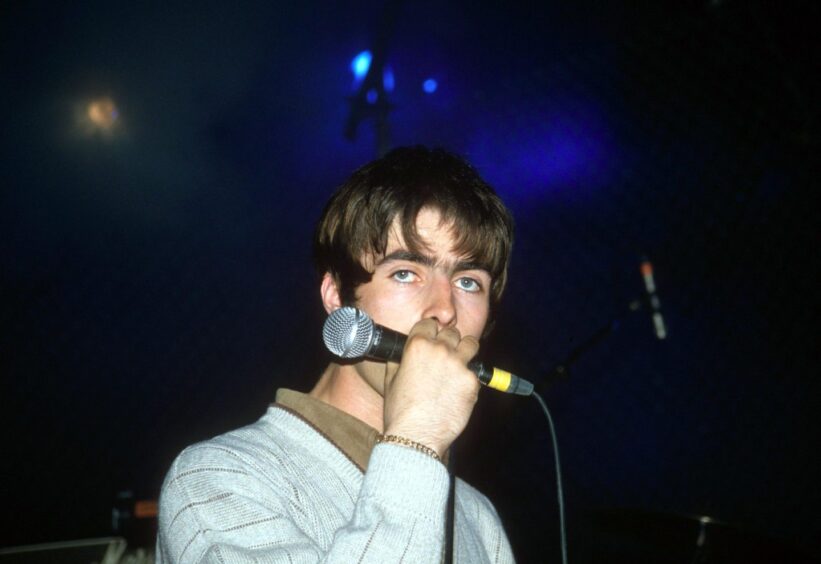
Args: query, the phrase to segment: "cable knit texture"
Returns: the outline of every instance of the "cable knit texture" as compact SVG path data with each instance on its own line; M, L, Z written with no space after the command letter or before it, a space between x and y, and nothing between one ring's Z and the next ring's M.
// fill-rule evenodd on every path
M161 494L156 559L159 564L199 562L234 563L437 563L442 561L448 480L447 468L429 456L398 444L378 444L373 450L365 474L348 457L306 421L284 409L272 406L257 423L187 448L175 460L165 480ZM496 511L486 497L462 481L456 481L456 563L513 563L512 552Z

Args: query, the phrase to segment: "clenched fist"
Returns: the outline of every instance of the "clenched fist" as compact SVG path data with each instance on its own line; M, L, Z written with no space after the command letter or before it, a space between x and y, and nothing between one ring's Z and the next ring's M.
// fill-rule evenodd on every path
M430 447L442 456L452 443L464 430L478 398L480 384L474 373L466 365L478 352L479 344L476 338L469 336L462 338L458 330L454 328L438 329L438 323L431 318L417 322L409 333L400 364L388 363L386 368L384 406L384 434L398 435Z

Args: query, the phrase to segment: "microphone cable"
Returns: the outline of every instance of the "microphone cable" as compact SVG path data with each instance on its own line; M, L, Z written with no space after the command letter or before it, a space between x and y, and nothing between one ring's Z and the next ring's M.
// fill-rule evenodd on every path
M554 423L546 404L540 395L534 390L531 394L538 402L544 413L547 419L554 451L554 457L559 515L560 535L560 546L561 550L562 564L568 564L565 517L565 513L563 489L561 474L559 450L557 438Z

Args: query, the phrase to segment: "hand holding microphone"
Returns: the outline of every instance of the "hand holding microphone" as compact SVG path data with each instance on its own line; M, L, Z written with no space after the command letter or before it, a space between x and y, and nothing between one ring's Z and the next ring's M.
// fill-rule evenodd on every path
M467 363L478 351L479 345L476 339L469 336L462 338L458 330L452 327L439 330L437 322L432 319L425 319L414 325L407 338L401 363L388 361L386 368L384 399L384 434L401 436L430 447L441 457L459 435L464 431L477 400L480 386L477 380L467 367Z
M422 320L415 325L407 336L376 324L363 311L350 307L336 309L327 319L323 331L324 342L331 352L343 358L369 358L388 362L386 369L384 417L385 434L396 434L428 446L441 455L464 429L477 399L480 382L510 393L528 395L534 390L531 383L498 369L488 370L478 362L470 362L479 348L478 340L470 336L462 337L455 328L438 329L438 323L432 319Z
M407 336L374 323L370 317L359 309L351 307L343 307L332 312L325 322L323 330L323 340L329 351L338 356L346 359L363 357L372 359L397 362L401 360ZM530 396L534 388L532 383L509 372L493 367L489 368L476 361L468 363L468 368L475 373L483 385L507 393L525 396Z

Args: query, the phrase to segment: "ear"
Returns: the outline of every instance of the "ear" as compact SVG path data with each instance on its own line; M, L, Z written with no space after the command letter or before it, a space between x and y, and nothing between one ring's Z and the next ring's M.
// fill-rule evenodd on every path
M329 314L342 306L338 284L334 277L328 272L326 272L323 277L321 285L321 296L324 308L328 314Z

